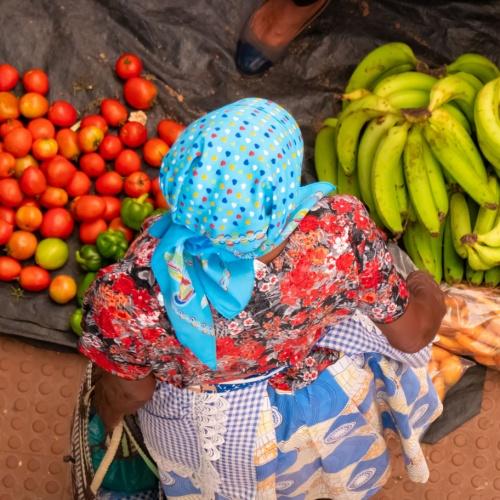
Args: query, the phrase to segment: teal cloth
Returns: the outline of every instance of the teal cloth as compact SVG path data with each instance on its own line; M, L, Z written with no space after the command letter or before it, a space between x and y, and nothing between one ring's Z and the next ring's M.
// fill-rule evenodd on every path
M266 254L285 240L316 202L334 189L330 183L317 183L301 187L300 180L303 155L303 140L297 123L285 109L273 102L257 98L247 98L213 111L189 125L162 161L160 184L171 211L149 228L150 234L160 240L152 258L152 270L161 290L166 311L178 340L211 369L216 369L216 345L211 306L228 320L245 309L252 295L254 283L253 259Z

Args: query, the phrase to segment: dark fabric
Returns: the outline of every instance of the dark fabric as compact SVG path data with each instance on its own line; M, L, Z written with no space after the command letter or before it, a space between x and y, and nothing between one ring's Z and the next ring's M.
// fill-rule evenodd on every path
M293 0L293 3L298 6L308 6L320 0Z
M0 12L1 27L0 44L1 61L15 64L21 73L35 66L48 70L51 84L49 99L69 99L81 113L96 112L100 98L121 95L123 85L113 74L113 63L122 51L136 52L143 58L146 70L155 78L160 90L156 107L149 114L148 128L152 133L160 117L171 117L187 123L209 110L245 96L259 96L273 99L287 108L301 125L306 145L304 180L309 182L315 179L312 157L315 133L322 120L339 109L339 102L333 97L343 89L356 63L370 50L379 44L395 40L408 42L420 58L435 65L446 63L465 51L478 51L500 62L498 49L499 37L500 2L491 0L465 1L423 0L334 0L306 32L302 33L290 46L287 56L262 77L250 79L241 76L234 65L235 46L244 24L261 0L168 0L149 0L141 2L116 0L2 0ZM73 347L77 340L66 326L74 305L58 306L51 302L46 293L26 294L24 298L16 299L10 283L0 283L0 332ZM73 258L58 272L79 275ZM78 247L76 233L70 243L72 252Z

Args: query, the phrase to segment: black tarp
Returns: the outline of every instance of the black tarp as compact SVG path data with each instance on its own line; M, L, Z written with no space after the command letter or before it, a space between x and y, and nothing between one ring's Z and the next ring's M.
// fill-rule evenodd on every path
M0 0L0 62L12 63L22 72L33 67L41 67L48 71L51 83L50 100L61 98L71 101L82 114L98 110L99 98L121 95L121 84L114 76L113 63L123 51L136 52L144 61L146 71L156 78L159 89L158 103L149 115L150 128L163 116L188 122L210 109L244 96L259 96L274 99L290 110L302 127L306 144L305 181L313 181L312 150L315 131L323 118L332 114L339 106L332 96L342 90L353 67L362 56L377 45L388 41L405 41L411 45L418 57L434 65L442 64L467 51L481 52L499 62L500 1L449 2L437 0L408 2L399 0L372 1L333 0L325 13L293 43L287 57L261 78L242 78L236 70L233 61L234 48L244 22L258 2L247 0L152 0L134 1L60 0ZM16 299L10 284L1 284L0 289L0 332L73 347L76 338L67 331L67 319L74 305L55 306L44 292ZM72 260L59 272L78 273ZM72 242L73 250L77 245L76 237Z

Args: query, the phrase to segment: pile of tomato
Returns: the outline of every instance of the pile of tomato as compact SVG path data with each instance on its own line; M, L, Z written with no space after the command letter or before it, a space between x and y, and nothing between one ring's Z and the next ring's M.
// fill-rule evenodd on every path
M149 110L153 105L158 91L153 81L143 76L143 63L137 55L127 53L120 56L115 65L115 73L123 82L123 101L115 98L106 98L101 101L99 113L80 116L74 106L65 100L50 101L48 97L50 82L46 72L38 68L30 69L22 74L11 64L0 64L0 249L0 282L17 281L21 288L29 292L48 290L50 297L57 303L67 303L75 297L77 290L76 277L52 272L63 267L71 256L67 240L77 233L82 244L95 244L99 234L110 229L123 232L129 242L135 233L120 217L122 199L144 197L156 208L168 208L159 188L158 177L149 175L145 167L159 167L163 157L185 127L174 120L162 119L156 126L157 136L150 138L143 119L134 120L129 110Z

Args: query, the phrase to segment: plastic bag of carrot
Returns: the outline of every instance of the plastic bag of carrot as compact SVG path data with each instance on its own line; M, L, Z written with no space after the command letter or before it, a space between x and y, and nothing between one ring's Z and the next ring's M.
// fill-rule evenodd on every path
M469 356L479 363L493 368L500 369L500 290L493 288L472 287L465 285L443 286L446 298L447 311L435 340L436 344L455 354Z

